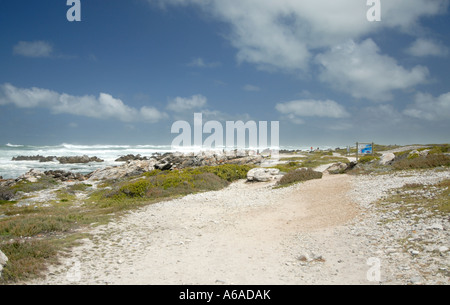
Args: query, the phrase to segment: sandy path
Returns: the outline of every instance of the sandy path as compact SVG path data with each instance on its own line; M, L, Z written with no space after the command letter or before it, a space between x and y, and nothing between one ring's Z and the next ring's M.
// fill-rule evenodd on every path
M94 238L73 250L71 257L63 259L62 265L51 269L46 279L37 281L30 284L233 284L306 284L319 283L366 284L366 257L358 245L359 240L347 240L343 225L359 214L358 207L347 197L351 187L351 178L345 175L324 175L323 179L310 181L284 189L272 189L273 182L250 184L240 181L221 191L190 195L180 199L155 204L131 213L112 223L93 229Z

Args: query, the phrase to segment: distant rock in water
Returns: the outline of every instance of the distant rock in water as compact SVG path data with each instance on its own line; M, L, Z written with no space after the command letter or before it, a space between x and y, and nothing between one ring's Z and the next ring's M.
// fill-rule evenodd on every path
M95 156L94 157L90 157L86 155L82 156L65 156L61 157L51 156L46 157L38 155L35 156L20 156L14 157L13 156L12 161L28 161L51 162L58 161L62 164L75 164L82 163L99 162L103 162L105 161Z
M82 155L84 156L63 157L58 157L57 160L62 164L75 164L82 163L99 162L103 162L105 161L95 156L94 157L90 157L86 155Z
M139 153L138 155L128 154L129 155L119 157L119 158L114 161L119 162L134 161L138 160L139 161L149 160L148 159L147 157L142 157Z
M14 157L13 156L12 161L32 161L47 162L51 162L56 161L57 157L55 156L49 156L45 157L43 156L38 155L34 156L20 156Z

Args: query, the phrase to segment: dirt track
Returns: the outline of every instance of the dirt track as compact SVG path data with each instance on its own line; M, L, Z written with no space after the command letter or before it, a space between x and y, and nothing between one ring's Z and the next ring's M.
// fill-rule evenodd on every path
M63 259L63 265L51 269L47 279L31 283L42 284L251 284L256 284L367 283L366 276L367 266L361 252L350 251L357 241L349 241L342 232L346 228L341 226L358 215L357 205L352 203L347 194L351 187L351 178L345 175L324 175L323 179L310 181L284 189L272 189L273 183L247 183L240 181L223 190L200 194L190 195L180 199L159 203L129 214L117 221L95 229L93 240L85 240L84 245L74 249L71 257Z

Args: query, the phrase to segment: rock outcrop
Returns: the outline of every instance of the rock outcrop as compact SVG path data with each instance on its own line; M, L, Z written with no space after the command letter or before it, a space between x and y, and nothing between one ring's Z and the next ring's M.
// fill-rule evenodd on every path
M120 166L112 166L100 169L97 170L87 175L86 176L88 180L96 180L115 179L119 179L124 177L140 175L142 173L154 170L156 162L153 158L152 160L136 161L130 161Z
M25 181L33 183L39 181L37 180L45 176L45 174L44 173L34 169L31 169L31 170L15 179L15 182L18 182Z
M394 153L385 153L387 154L383 154L380 159L379 162L380 165L387 165L392 163L396 157Z
M280 172L280 170L275 168L255 168L250 170L247 174L247 181L260 182L267 182L275 179L279 176Z
M85 179L84 175L80 173L66 172L67 171L57 170L51 170L49 171L45 171L44 174L48 177L61 181L84 181Z
M341 174L346 172L354 168L357 164L356 162L342 163L344 162L337 162L326 169L326 171L330 174Z
M346 169L347 171L348 165L345 163L339 162L337 163L336 163L327 168L327 171L331 174L336 174L343 173Z

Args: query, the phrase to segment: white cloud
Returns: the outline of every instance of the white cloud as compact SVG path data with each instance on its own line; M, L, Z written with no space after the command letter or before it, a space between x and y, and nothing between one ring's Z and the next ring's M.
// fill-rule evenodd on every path
M218 67L222 64L219 62L207 62L201 58L196 58L187 64L187 65L191 67L206 68L213 68Z
M17 55L21 55L27 57L32 57L36 58L43 57L49 57L52 55L53 49L52 45L47 42L43 41L33 41L29 42L25 41L19 41L13 48L13 53Z
M330 100L321 101L319 100L297 100L284 103L278 103L275 108L278 112L286 116L290 120L294 123L299 124L303 124L305 121L301 118L308 117L333 118L337 119L350 117L350 115L343 106L334 101Z
M413 104L403 111L404 114L411 117L430 121L445 120L450 120L450 92L443 94L436 98L430 94L426 93L420 93L416 94Z
M193 96L189 98L177 97L169 102L167 108L169 110L178 113L189 111L196 109L200 109L207 105L207 98L202 95L198 94L199 95L193 95Z
M444 56L448 55L449 51L449 49L440 43L429 39L418 38L406 51L408 54L419 57L432 56Z
M162 119L164 119L168 118L168 114L160 112L159 110L154 107L151 107L145 106L140 109L140 116L144 121L152 123L156 123Z
M337 90L346 92L357 98L364 98L376 101L387 101L393 99L392 91L397 90L404 90L426 82L429 72L427 68L423 66L416 66L410 70L408 70L398 64L395 59L386 55L381 55L378 47L370 38L359 44L352 41L337 46L325 53L316 56L316 61L322 68L318 78L322 81L329 84Z
M251 92L256 92L261 91L261 88L257 86L248 84L244 86L243 89L243 90Z
M331 47L349 40L358 40L385 28L404 31L413 34L421 17L432 16L446 12L448 5L448 0L406 0L386 1L382 2L382 22L372 23L367 21L366 14L369 8L364 0L341 0L337 1L321 0L226 0L146 0L151 3L156 3L166 8L170 5L198 5L210 16L224 22L230 26L230 31L227 37L237 50L237 58L239 62L248 62L256 65L262 69L279 69L286 71L308 70L312 56L318 49Z
M66 94L61 94L47 89L35 88L27 89L17 88L7 83L0 86L0 105L12 104L20 108L34 108L38 107L50 109L53 114L69 114L100 119L116 119L125 122L132 122L139 121L155 123L159 120L167 117L167 114L160 112L155 108L149 107L143 107L139 110L135 108L128 106L119 99L117 99L106 93L100 93L99 97L89 95L81 96L74 96Z

